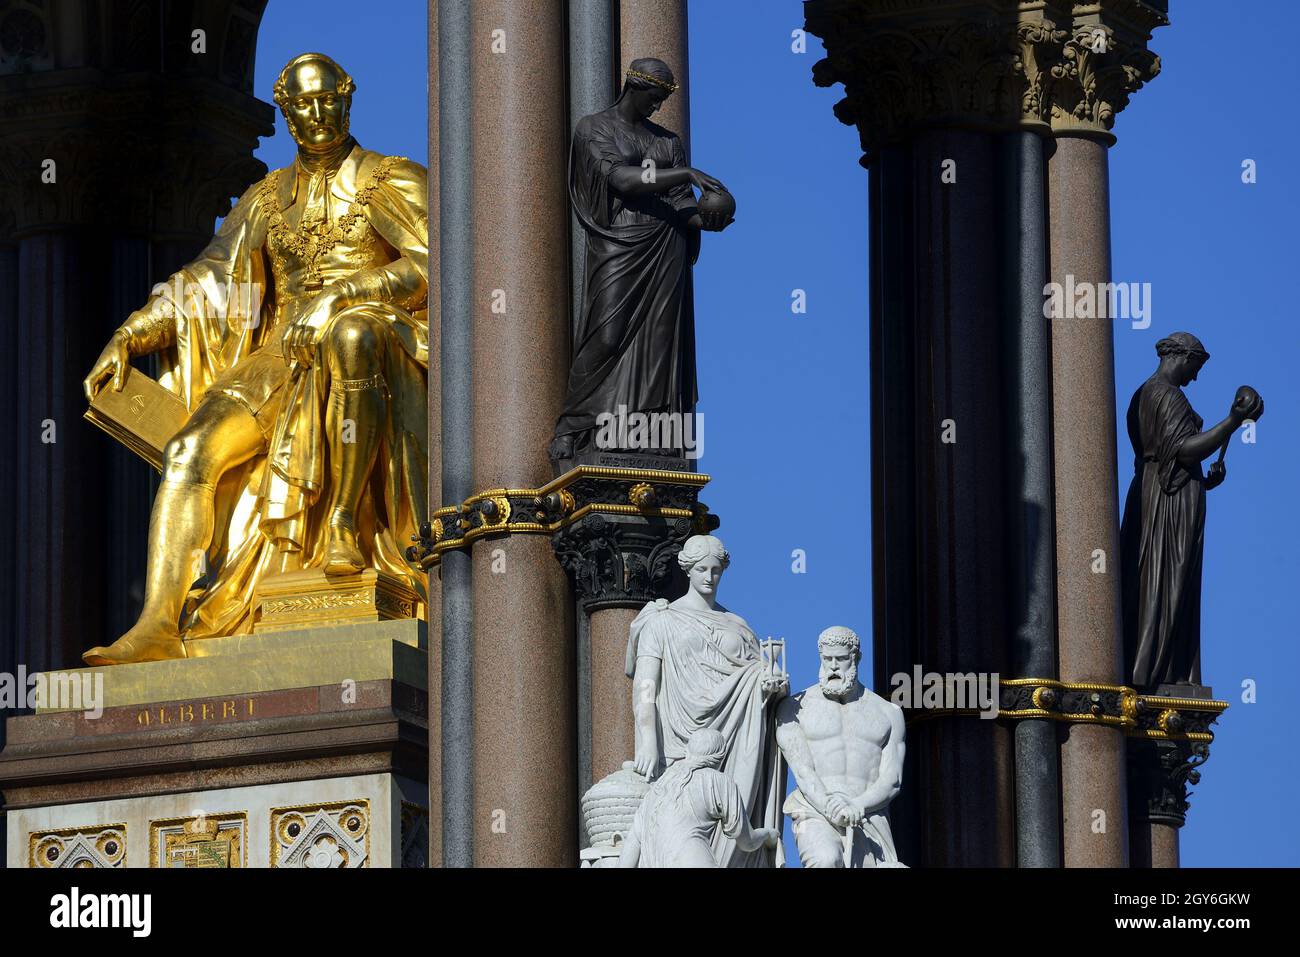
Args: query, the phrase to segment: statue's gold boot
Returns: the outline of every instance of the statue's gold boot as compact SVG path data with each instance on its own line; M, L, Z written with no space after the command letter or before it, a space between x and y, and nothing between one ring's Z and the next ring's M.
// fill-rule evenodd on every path
M144 607L136 624L110 646L93 648L82 655L87 665L109 665L183 658L187 656L177 625L188 584L194 580L198 555L209 539L213 522L212 490L209 485L164 479L155 500L149 531L149 544Z
M322 565L325 574L338 576L358 574L367 564L357 543L354 514L377 454L382 425L387 413L387 394L381 374L374 374L360 379L348 378L348 369L356 370L363 357L349 356L348 350L354 348L356 339L340 333L330 350L331 368L336 377L332 386L327 421L332 467L334 471L334 496L327 527L327 537Z
M340 517L337 511L328 524L328 534L322 567L326 575L350 575L360 573L367 565L357 544L355 530L350 520Z
M134 627L111 645L95 647L83 653L83 661L89 666L100 666L175 659L187 657L184 644L175 628L169 629L165 626L148 626L141 623Z

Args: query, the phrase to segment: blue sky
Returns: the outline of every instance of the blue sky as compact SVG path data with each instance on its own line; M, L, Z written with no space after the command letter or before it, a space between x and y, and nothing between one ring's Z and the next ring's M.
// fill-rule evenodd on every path
M1151 47L1163 58L1163 72L1119 116L1111 158L1113 278L1152 284L1152 325L1144 331L1116 323L1118 408L1154 369L1156 339L1180 328L1198 334L1213 357L1187 395L1209 425L1219 420L1243 382L1257 387L1268 403L1255 446L1233 443L1226 485L1210 493L1203 603L1204 680L1230 702L1181 839L1184 866L1300 864L1300 822L1283 800L1299 783L1289 755L1287 677L1300 672L1294 600L1300 523L1293 502L1300 456L1295 447L1297 385L1287 368L1296 353L1293 218L1300 206L1293 163L1300 147L1291 101L1300 73L1284 25L1293 11L1284 0L1264 0L1213 16L1205 4L1174 3L1173 26L1157 31ZM791 31L802 24L802 5L794 0L750 0L740 18L731 2L691 0L692 162L728 185L738 199L737 223L722 235L706 236L695 280L701 404L705 419L704 470L715 476L702 497L724 519L719 533L734 556L720 598L763 635L785 637L795 688L816 681L815 636L829 624L847 624L870 643L867 175L858 164L858 134L831 115L842 90L815 88L809 72L821 53L815 37L804 55L791 52ZM264 100L282 63L309 48L337 57L358 79L352 130L369 147L427 162L424 0L385 3L383 29L357 29L355 4L324 0L304 19L300 5L271 0L259 34L256 90ZM290 161L293 147L277 115L277 133L258 153L273 167ZM1132 454L1120 445L1120 495L1127 489ZM1242 681L1258 683L1258 704L1241 703ZM1258 163L1258 183L1241 183L1241 162ZM807 291L807 314L791 313L794 289ZM794 549L806 553L806 574L791 572Z

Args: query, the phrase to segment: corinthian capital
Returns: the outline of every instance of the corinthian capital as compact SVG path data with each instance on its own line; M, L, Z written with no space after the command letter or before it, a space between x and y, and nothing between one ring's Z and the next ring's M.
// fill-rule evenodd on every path
M1160 72L1160 58L1146 48L1151 29L1168 22L1163 12L1148 4L1125 0L1121 2L1074 5L1089 11L1076 18L1060 63L1054 68L1055 81L1052 85L1051 124L1057 134L1095 135L1114 141L1111 132L1117 114L1127 106L1130 96Z
M1096 0L1087 4L1062 0L806 0L806 31L822 38L828 55L813 67L814 80L820 87L842 82L846 96L834 108L838 119L859 129L866 166L880 148L904 141L915 129L927 126L961 126L966 128L1055 130L1095 124L1104 136L1133 91L1158 71L1158 60L1144 48L1151 28L1166 22L1163 0Z

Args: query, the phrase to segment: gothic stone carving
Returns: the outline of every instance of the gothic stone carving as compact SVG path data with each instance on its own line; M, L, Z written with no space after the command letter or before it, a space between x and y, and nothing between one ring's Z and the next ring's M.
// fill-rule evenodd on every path
M79 868L121 868L125 866L126 854L126 824L117 824L107 826L99 825L29 833L28 867L48 869Z
M271 816L271 867L276 868L369 868L370 838L370 810L368 800L352 801L273 809Z

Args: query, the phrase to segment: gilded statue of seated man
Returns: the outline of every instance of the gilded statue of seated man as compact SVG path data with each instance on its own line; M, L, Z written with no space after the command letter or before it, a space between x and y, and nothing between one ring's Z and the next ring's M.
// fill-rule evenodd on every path
M104 388L121 389L131 358L157 353L163 385L184 401L190 417L164 450L162 479L150 520L144 606L137 623L112 645L85 652L86 663L99 665L186 657L188 641L251 631L256 587L267 576L308 568L341 577L373 568L401 579L424 601L423 575L404 561L404 547L427 513L428 228L425 168L414 162L365 150L348 133L354 81L340 65L324 54L306 53L289 62L277 79L273 94L299 150L295 162L248 188L198 259L181 269L117 330L84 382L88 399Z

